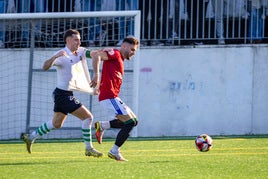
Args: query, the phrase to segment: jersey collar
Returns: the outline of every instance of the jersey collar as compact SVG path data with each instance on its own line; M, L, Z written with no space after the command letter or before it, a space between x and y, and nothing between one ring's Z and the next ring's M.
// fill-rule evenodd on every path
M64 49L65 50L68 55L68 56L73 55L74 55L66 45ZM76 51L77 56L78 55L78 51Z

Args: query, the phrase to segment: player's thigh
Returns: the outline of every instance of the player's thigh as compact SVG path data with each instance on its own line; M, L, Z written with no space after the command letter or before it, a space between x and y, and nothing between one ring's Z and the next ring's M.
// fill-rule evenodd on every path
M132 110L119 98L113 98L115 99L110 99L104 100L100 102L101 106L106 109L106 112L110 119L112 119L116 118L123 122L125 122L129 120L129 119L136 118L136 116Z
M116 118L123 122L125 122L136 117L133 116L128 114L127 115L123 115L119 114L121 115L116 115Z
M126 113L121 114L117 114L116 117L118 119L123 122L125 122L131 119L137 118L136 117L136 115L134 113L128 106L124 105L124 110L125 108Z
M71 113L73 115L77 117L82 120L87 119L85 118L89 118L92 119L93 117L92 113L83 105Z

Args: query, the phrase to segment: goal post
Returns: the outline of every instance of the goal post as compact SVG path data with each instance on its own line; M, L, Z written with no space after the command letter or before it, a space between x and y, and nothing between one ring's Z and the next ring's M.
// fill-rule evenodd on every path
M105 18L110 17L114 18L123 17L134 17L134 34L131 34L136 37L140 37L140 22L141 18L140 11L136 10L132 10L130 11L104 11L76 12L64 12L44 13L10 13L0 14L0 16L1 22L11 20L36 20L57 19L72 19L79 18L77 19L97 18Z
M140 37L140 11L98 11L94 12L78 12L38 13L0 14L0 24L4 25L5 35L4 48L0 48L0 83L1 97L0 112L0 140L4 140L19 139L21 133L33 131L43 123L53 118L53 104L52 93L56 85L56 71L54 67L47 71L42 71L42 65L45 60L49 58L58 50L64 47L63 37L64 31L70 28L76 29L80 32L82 46L90 49L112 47L118 48L117 42L121 40L121 36L133 35L139 39ZM125 74L121 91L119 96L138 114L138 95L139 73L139 49L134 59L125 63ZM43 137L48 139L59 138L69 139L82 137L80 120L70 115L69 115L62 129L54 131ZM94 114L94 121L102 120L106 120L104 113L99 104L96 96L91 96L85 93L75 93L75 96ZM110 130L105 134L110 137L114 137L118 131ZM88 70L92 74L91 62L88 58ZM136 128L132 133L133 138L138 136ZM133 30L128 29L128 23L134 24ZM92 44L88 43L91 39L95 42ZM124 23L120 23L123 19Z

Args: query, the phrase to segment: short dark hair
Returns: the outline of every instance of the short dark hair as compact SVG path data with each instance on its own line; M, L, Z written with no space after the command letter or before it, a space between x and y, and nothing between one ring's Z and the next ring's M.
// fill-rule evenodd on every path
M126 36L128 37L124 38L123 43L126 42L133 45L139 45L139 40L133 36Z
M79 35L80 34L79 31L72 29L68 29L65 33L63 38L65 43L67 38L72 36L74 34Z

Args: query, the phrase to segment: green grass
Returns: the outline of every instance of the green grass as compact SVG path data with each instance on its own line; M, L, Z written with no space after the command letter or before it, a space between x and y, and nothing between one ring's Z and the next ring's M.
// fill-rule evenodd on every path
M51 179L56 178L78 178L80 179L87 178L168 178L239 178L243 179L248 178L268 178L268 137L256 137L214 137L214 145L211 151L203 153L196 150L194 144L194 138L179 139L175 140L160 139L132 140L127 141L121 149L125 158L129 160L128 162L117 162L108 158L107 153L113 144L113 140L107 140L101 145L94 142L95 148L105 153L103 158L89 158L84 156L84 146L82 142L51 142L49 143L37 141L33 146L33 154L27 154L25 144L21 143L11 143L0 144L0 178L17 178L15 179L25 178L29 179L34 178L47 178Z

